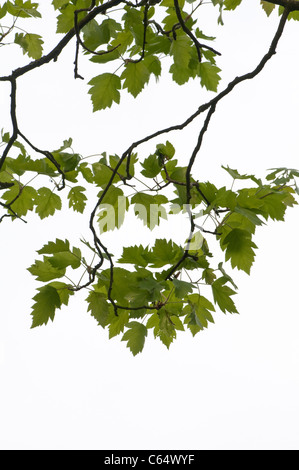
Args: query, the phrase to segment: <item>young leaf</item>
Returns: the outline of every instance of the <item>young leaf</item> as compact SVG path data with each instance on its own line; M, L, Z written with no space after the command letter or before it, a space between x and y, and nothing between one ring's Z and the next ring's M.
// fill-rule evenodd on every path
M141 62L134 63L136 62L129 62L126 66L124 71L121 76L124 81L123 88L127 88L128 92L132 94L135 98L143 89L145 84L149 82L150 73L146 65L145 66L142 60Z
M93 112L100 110L111 107L114 101L119 105L120 99L120 95L119 91L121 88L121 80L117 75L109 73L105 73L91 79L88 85L91 85L89 92L91 96L93 107Z
M99 221L100 229L101 233L120 228L123 223L125 218L125 214L128 208L128 201L123 192L119 187L111 186L110 187L104 199L104 202L100 205L99 210L98 223ZM98 195L100 197L102 193L101 191Z
M149 178L153 178L157 176L161 171L162 165L160 160L155 153L146 158L141 164L144 169L140 172L146 177Z
M134 321L126 325L128 329L124 334L121 341L127 341L127 346L130 350L134 356L142 352L145 343L145 339L147 336L147 328L142 324L138 322Z
M255 257L254 248L257 248L255 244L252 242L250 233L247 231L239 229L233 229L225 238L223 242L223 246L226 247L226 261L231 260L231 264L234 269L236 267L240 270L242 270L249 274Z
M235 305L231 297L237 293L224 284L228 281L225 277L221 277L215 281L212 285L212 289L214 300L215 302L224 313L228 312L231 313L238 313Z
M41 58L43 51L43 40L41 36L36 34L26 33L27 34L20 33L16 33L15 38L15 43L21 46L22 49L24 54L28 53L28 56L36 60L40 58Z
M140 192L134 195L131 200L131 203L135 205L134 211L138 218L142 220L145 225L152 230L160 223L160 218L167 219L167 214L166 210L162 204L168 203L168 199L162 195L150 195Z
M176 337L176 330L174 322L171 319L171 317L167 310L167 307L163 307L159 312L159 328L154 330L154 333L168 349Z
M70 2L64 2L64 3L63 7L64 7L65 4L65 8L63 8L61 8L60 12L61 12L57 19L57 33L66 33L70 31L74 26L74 14L75 10L78 10L82 8L86 8L87 4L86 4L85 0L76 0L76 5L72 5L72 3ZM80 13L78 16L79 21L81 20L84 14ZM60 1L58 4L61 3Z
M33 305L32 314L33 319L31 329L48 323L49 319L54 320L55 310L61 306L61 302L60 297L57 291L54 287L50 285L46 285L38 289L39 293L32 299L35 300L35 304Z
M43 246L44 247L37 252L40 254L51 254L58 253L66 251L66 252L70 250L70 245L68 240L64 241L60 239L56 239L56 241L54 242L48 242L47 244Z
M173 281L172 281L175 288L175 293L176 297L180 298L184 298L185 297L193 291L193 287L191 283L189 282L184 281L180 280L174 278Z
M266 189L260 193L260 202L261 200L260 210L263 215L267 220L269 216L273 220L284 221L285 214L286 210L286 206L284 201L286 194L282 192L272 192Z
M41 282L47 282L51 280L63 277L65 274L65 268L56 267L52 265L49 258L45 257L44 257L43 261L37 260L35 262L28 270L33 276L36 276L36 279Z
M112 175L112 171L107 165L103 163L97 162L92 165L93 172L94 176L94 181L96 185L105 188L110 179ZM116 182L117 180L117 175L115 180Z
M187 323L190 330L193 336L194 336L199 332L208 327L208 323L214 323L214 320L211 311L214 312L215 308L211 302L203 296L198 294L193 294L188 297L188 306L184 309L184 313L189 313L186 318L185 323Z
M233 10L235 9L241 4L242 0L224 0L224 4L226 9L229 10Z
M10 203L13 201L12 208L18 216L25 216L28 211L32 211L34 207L36 195L36 190L29 186L19 187L19 185L15 184L7 191L2 195L3 199Z
M80 267L81 263L81 255L80 250L74 248L74 252L63 252L54 254L51 258L47 258L52 266L57 269L62 270L70 266L74 269L76 269Z
M269 15L270 17L270 15L274 9L275 9L276 5L271 3L267 1L261 0L261 3L262 7L266 13L268 17Z
M192 46L190 38L186 35L179 35L181 36L177 36L176 40L173 41L171 47L170 52L173 57L174 63L175 65L180 67L183 68L188 69L189 64L191 57L191 48Z
M74 292L73 292L68 284L59 281L56 281L52 282L48 285L55 288L59 296L61 303L62 304L68 306L70 296L74 295Z
M68 195L69 203L69 207L76 211L83 214L86 204L87 197L85 196L84 192L87 189L81 186L76 186L71 189Z
M210 91L217 92L218 86L219 83L221 78L220 79L219 72L221 71L218 67L214 65L209 62L203 62L199 64L199 75L201 78L201 85Z
M68 3L68 0L52 0L52 3L56 11L57 10L59 9Z
M43 187L38 190L38 193L35 199L36 208L35 210L38 215L42 219L54 214L56 210L61 210L62 206L61 200L59 196L53 193L49 188Z
M153 248L152 249L152 259L151 266L155 268L159 268L168 265L173 265L182 257L184 252L183 249L173 242L165 239L157 239Z
M148 265L149 250L148 247L145 248L142 245L138 246L124 247L122 256L119 260L118 262L120 263L127 264L133 264L138 266L145 267Z
M88 306L88 311L90 311L92 316L97 320L98 324L104 328L107 324L107 321L109 313L109 305L106 299L108 297L104 293L98 292L94 290L90 292L87 298Z
M109 339L110 339L118 335L123 332L126 324L128 323L129 319L129 312L125 310L118 312L118 316L116 316L114 312L110 312L108 319L109 329Z

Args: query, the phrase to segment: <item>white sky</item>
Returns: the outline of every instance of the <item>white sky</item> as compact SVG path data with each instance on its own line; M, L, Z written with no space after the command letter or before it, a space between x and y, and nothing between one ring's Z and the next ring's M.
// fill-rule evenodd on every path
M0 389L0 449L106 449L226 449L299 449L299 393L298 238L298 208L288 211L285 223L270 224L259 231L255 241L259 247L251 277L237 272L233 274L240 291L235 299L240 315L215 314L216 323L193 339L189 333L180 334L169 351L150 335L143 353L134 358L118 337L109 341L107 335L86 312L85 293L72 298L70 306L58 312L54 324L30 330L32 298L38 285L26 270L35 260L35 251L50 239L67 237L77 246L81 236L90 236L81 216L63 213L41 222L30 215L28 224L6 221L1 225ZM20 78L18 101L19 125L26 136L43 149L58 147L65 138L74 137L74 150L86 155L104 152L121 153L133 142L159 128L181 122L209 97L195 82L180 89L166 78L152 84L136 101L131 96L124 96L120 106L92 115L90 99L86 94L88 80L105 69L85 67L83 59L80 72L87 78L84 82L73 80L74 42L55 63ZM298 168L298 134L299 94L298 23L289 22L275 57L256 80L243 84L222 102L212 121L196 168L199 180L209 178L217 184L230 184L221 164L263 177L268 168L280 166ZM219 35L215 46L224 53L218 65L223 69L223 85L236 76L253 69L268 48L278 22L277 16L267 19L256 2L245 1L239 12L225 14L225 26L219 31L209 17L201 25L205 33ZM167 136L175 145L181 161L187 160L194 145L199 124L195 122L190 129L177 136ZM16 55L0 50L1 76L28 60L12 47ZM9 90L7 84L0 84L1 127L9 126L8 104ZM127 246L139 234L139 223L124 235ZM151 152L157 141L140 149L141 156ZM120 235L110 235L104 241L121 244ZM174 230L163 226L161 231L170 236Z

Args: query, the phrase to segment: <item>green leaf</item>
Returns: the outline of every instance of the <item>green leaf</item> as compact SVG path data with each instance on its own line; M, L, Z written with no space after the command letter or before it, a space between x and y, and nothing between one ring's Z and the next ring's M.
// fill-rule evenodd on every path
M168 141L167 140L165 144L158 144L156 147L157 151L156 153L164 159L168 161L168 160L172 159L175 154L175 149L173 145Z
M61 302L60 297L57 291L54 287L50 285L46 285L38 289L39 293L32 299L36 301L32 309L32 315L33 319L31 329L44 324L46 325L51 318L52 322L54 319L56 309L61 307Z
M174 63L179 66L183 67L188 68L189 63L191 58L191 49L192 45L191 41L189 37L185 35L179 35L172 43L171 47L170 52L173 57Z
M266 13L268 17L269 17L273 10L275 9L276 5L271 3L270 2L261 0L261 3L262 7Z
M176 337L176 331L175 324L172 322L170 314L167 311L167 307L163 307L159 312L159 326L158 328L154 330L154 335L159 338L164 345L169 349L170 346Z
M143 89L145 85L149 81L150 73L143 61L141 61L136 63L132 62L127 63L124 71L121 76L124 81L123 88L125 88L136 98Z
M235 9L241 4L242 0L224 0L225 9L228 10L233 10Z
M148 247L145 248L142 245L138 246L124 247L122 256L118 261L119 263L128 264L133 264L138 266L145 267L148 265L148 261L149 251Z
M218 190L216 197L213 201L213 206L220 207L228 208L235 211L237 195L232 191L231 190L227 190L226 187L223 187Z
M111 339L116 336L123 332L126 324L128 323L129 319L129 312L125 310L123 310L118 312L118 316L115 315L114 311L110 313L108 318L109 330L109 339Z
M102 64L116 60L120 58L120 48L114 49L110 47L109 48L100 50L98 51L98 55L92 55L89 60L94 63L97 63Z
M53 152L53 156L57 162L58 163L60 164L61 168L66 175L65 176L69 179L69 175L65 173L70 173L76 169L81 159L80 155L75 153L71 153L63 152L61 148L58 150Z
M94 178L93 173L91 169L88 165L87 163L81 163L78 169L81 173L83 177L87 182L92 184L94 182Z
M94 176L94 180L95 184L103 188L105 188L110 180L112 176L112 171L107 165L103 163L97 162L92 165ZM117 175L115 181L117 182Z
M145 296L144 297L145 302L149 301L153 302L159 300L161 291L165 288L165 283L156 281L156 280L151 277L146 277L148 278L143 279L138 282L138 288L146 291L150 294Z
M161 161L157 156L158 155L154 154L146 158L143 163L141 163L142 167L144 168L141 172L145 177L149 178L153 178L157 176L161 171L162 166Z
M161 217L167 221L167 213L165 207L163 207L163 204L167 204L168 200L165 196L161 195L156 195L154 196L139 192L134 195L131 200L131 204L135 204L134 210L137 217L143 221L144 225L153 230L155 226L159 225Z
M127 177L127 159L122 158L122 162L120 163L121 158L117 155L110 155L109 157L109 161L110 167L112 171L116 169L116 167L118 168L117 173L114 177L114 184L115 182L123 180L123 178ZM134 167L136 162L138 161L137 154L130 154L129 174L132 178L133 177L135 173L135 169Z
M69 203L69 207L76 211L83 214L86 204L87 197L85 196L84 192L87 189L81 186L76 186L71 189L68 195Z
M125 53L127 49L131 44L134 38L131 30L124 30L119 32L118 33L115 38L111 42L111 46L113 47L117 47L117 53L118 57L119 57ZM99 58L103 57L104 58L106 56L99 56ZM109 56L110 54L106 55ZM97 61L96 58L95 61Z
M4 16L5 18L5 16L7 12L7 5L5 2L2 7L1 5L0 8L0 18L1 20Z
M299 12L298 10L296 11L297 10L289 12L288 21L292 20L299 21ZM279 14L282 14L283 12L283 7L280 6L279 9Z
M28 185L23 187L16 184L9 189L9 190L4 193L2 197L8 204L12 204L12 208L17 215L21 217L26 215L28 211L32 211L34 207L36 200L36 190Z
M142 47L143 41L144 32L143 17L141 11L137 10L137 9L126 6L124 8L126 12L123 16L122 19L125 21L124 30L128 30L131 31L134 37L136 45Z
M40 254L51 254L53 257L45 257L46 263L48 268L49 263L55 269L50 271L54 275L56 270L64 274L67 267L70 266L74 269L80 268L81 262L81 252L78 248L74 247L72 251L70 249L68 240L64 241L56 238L56 242L50 242L37 252ZM40 263L39 261L35 263ZM59 275L55 277L60 277Z
M282 192L272 192L266 189L260 193L260 200L261 204L259 209L263 215L267 220L269 216L273 220L284 221L285 214L286 210L286 206L284 202L284 197L285 199L286 194Z
M61 200L59 196L53 193L49 188L43 187L38 190L38 193L35 199L36 208L35 210L41 219L54 215L56 210L61 210L62 206Z
M226 272L223 267L223 262L222 262L218 264L218 268L220 272L221 272L223 276L226 280L226 281L231 283L236 290L238 290L238 288L236 284L235 284L233 280Z
M43 261L37 260L35 262L28 270L33 276L36 276L36 279L41 282L47 282L51 280L63 277L65 274L65 269L63 268L56 267L52 265L48 257L43 257Z
M260 226L265 224L256 214L254 210L247 209L237 206L234 209L235 212L240 214L245 217L251 222L255 225Z
M256 183L258 186L262 186L262 181L254 176L255 175L250 175L244 174L246 175L242 175L236 170L232 169L227 166L227 167L222 166L222 168L226 171L231 175L233 179L237 179L244 180L249 179Z
M253 248L257 248L255 244L252 242L250 233L247 231L239 229L233 229L225 238L223 242L224 247L226 247L226 261L230 260L233 268L237 267L240 270L242 270L249 274L254 261L255 255Z
M162 54L168 55L170 50L171 44L170 40L165 36L154 36L151 40L147 42L146 46L146 50L151 54L159 54L164 53Z
M180 65L173 63L175 64L172 64L169 70L169 71L172 75L173 80L180 86L188 82L189 80L192 76L190 69Z
M55 10L59 9L65 5L68 4L68 0L52 0L52 3L55 9Z
M216 276L213 269L209 268L207 268L203 270L202 274L202 278L205 282L206 284L210 285L215 281L216 277Z
M160 317L159 316L156 312L152 314L147 321L146 328L149 329L154 328L156 332L159 330Z
M173 265L183 256L184 250L173 242L172 240L167 241L166 239L157 239L153 248L152 249L152 262L151 266L155 268L159 268L168 265Z
M26 33L27 34L20 33L16 33L14 42L19 45L20 45L23 50L23 53L36 60L40 58L41 58L43 51L43 44L44 42L41 36L36 34Z
M214 312L215 308L211 302L203 296L198 294L193 294L188 297L188 306L184 309L184 313L188 313L185 320L193 336L194 336L199 332L208 327L208 323L214 323L214 320L211 311Z
M41 18L41 14L39 13L37 9L38 5L37 3L31 3L31 1L30 0L26 1L20 0L15 0L13 5L11 1L7 1L6 4L8 13L16 17L24 18L28 18L32 17L37 18Z
M199 75L201 79L201 85L210 91L217 92L218 86L219 83L221 78L220 79L219 72L221 71L218 67L214 65L209 62L203 62L198 65L199 67Z
M60 11L60 14L57 19L57 33L61 33L64 34L70 31L74 26L74 14L75 10L79 10L83 8L83 9L89 6L85 0L76 0L75 5L69 2L65 2ZM79 13L78 18L79 22L85 15L86 17L86 12L81 12L83 13Z
M141 306L151 301L152 296L157 296L157 292L160 292L164 285L154 281L152 273L144 268L137 268L132 272L122 268L115 267L113 273L113 287L111 293L111 297L118 303L123 306ZM110 286L110 270L105 270L100 275L101 282L100 286L105 287L108 293Z
M54 242L48 242L45 246L44 244L43 248L38 251L39 254L53 254L62 252L66 252L70 250L70 245L68 240L64 241L60 239L56 239L56 241Z
M84 43L86 47L94 51L102 44L107 44L110 40L110 32L108 22L108 20L105 20L99 25L97 21L94 19L88 23L83 29L83 33Z
M158 57L154 55L147 55L143 60L143 62L147 68L149 72L149 73L154 75L156 79L157 82L162 72L162 68L161 63Z
M173 281L172 281L175 288L175 293L176 297L181 298L183 298L193 291L193 287L191 283L180 280L174 278Z
M81 255L80 250L76 249L76 252L74 248L74 252L65 252L57 253L50 258L49 259L50 264L55 268L57 268L61 270L66 268L66 267L70 266L74 269L76 269L80 267L81 263Z
M114 101L119 105L120 99L120 95L119 91L121 88L121 80L117 75L109 73L105 73L91 79L88 85L91 85L89 92L91 96L93 107L93 112L100 110L111 107Z
M108 297L103 293L92 290L89 294L87 298L88 306L88 311L90 311L92 316L97 320L98 324L104 328L107 324L108 317L109 313L109 304L106 299Z
M130 350L134 356L142 352L145 343L145 339L147 336L147 328L142 324L138 322L134 321L126 325L128 329L124 334L121 341L127 341L127 346Z
M122 225L124 221L126 212L128 208L128 199L124 195L123 191L119 188L112 185L106 194L102 203L99 207L98 217L98 221L100 228L101 233L114 230L115 228L119 229ZM98 197L101 197L102 193L101 191L98 195Z
M52 282L48 285L55 288L59 296L61 303L62 304L68 306L70 296L73 296L74 294L75 293L71 290L70 285L67 284L59 281L56 281Z
M237 293L224 284L228 281L225 277L221 277L215 281L212 285L212 289L214 300L215 302L224 313L228 312L231 313L238 313L237 309L231 297Z

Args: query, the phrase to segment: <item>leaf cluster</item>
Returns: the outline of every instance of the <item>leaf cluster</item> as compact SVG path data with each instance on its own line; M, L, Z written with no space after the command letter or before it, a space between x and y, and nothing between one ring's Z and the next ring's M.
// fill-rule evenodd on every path
M11 86L11 115L12 131L1 130L0 181L0 224L7 218L15 222L25 222L29 212L34 213L42 220L53 215L65 205L79 215L88 212L90 240L82 239L80 247L71 247L69 240L56 239L45 244L38 252L38 258L28 270L41 285L33 299L32 327L46 325L77 291L87 290L87 309L99 325L108 331L109 339L120 335L134 356L142 351L150 330L168 349L179 333L187 330L194 336L212 324L217 311L232 314L238 313L234 298L237 288L229 270L236 269L251 274L256 254L255 236L257 229L271 221L283 221L287 208L296 205L299 171L282 167L271 170L264 180L252 174L242 174L228 166L222 168L231 179L231 186L218 187L211 181L201 181L194 170L194 164L218 103L241 82L256 77L274 54L287 19L299 20L298 7L284 9L284 2L260 2L268 17L276 9L282 18L269 50L254 71L235 79L223 91L218 92L221 76L217 61L220 54L216 38L208 34L199 14L203 7L219 10L218 24L224 25L225 12L233 11L242 4L242 0L213 0L208 5L200 0L144 0L137 2L114 0L105 3L99 0L52 0L56 24L57 44L48 55L44 53L44 37L25 26L41 20L40 3L29 0L3 1L0 10L0 46L18 46L32 61L27 65L16 69L8 76L0 77L0 82L9 82ZM83 157L74 151L72 139L66 139L58 149L42 150L24 135L17 124L17 78L58 58L71 39L75 40L74 78L80 80L82 54L91 62L94 73L88 80L88 91L94 111L100 111L120 103L122 94L128 93L135 99L153 79L157 82L165 70L177 85L182 86L194 79L213 97L182 123L162 129L135 142L120 155L103 154ZM174 243L174 237L164 238L153 237L150 244L139 243L121 247L121 255L115 256L114 247L106 247L103 241L105 233L123 229L131 211L135 214L137 228L152 231L174 215L186 237L183 242ZM138 147L172 131L181 131L205 112L205 117L192 155L177 156L175 146L168 140L159 141L150 154L143 155ZM89 212L88 203L91 193L94 198L93 208ZM219 252L210 249L211 241L219 248Z

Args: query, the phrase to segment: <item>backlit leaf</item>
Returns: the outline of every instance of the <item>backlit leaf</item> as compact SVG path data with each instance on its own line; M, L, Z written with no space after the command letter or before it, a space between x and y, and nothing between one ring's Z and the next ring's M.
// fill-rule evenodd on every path
M35 302L32 309L32 324L31 328L47 324L49 320L54 320L55 310L61 306L61 301L58 292L53 286L47 285L38 289L39 292L33 299Z
M142 352L145 343L145 339L147 336L147 328L142 324L138 322L134 321L126 325L128 329L124 334L121 341L127 341L127 346L130 350L134 356Z
M126 88L135 98L141 92L145 85L149 81L150 73L148 69L144 63L141 61L137 63L130 62L126 65L125 69L121 77L124 81L123 88Z
M111 107L114 102L119 104L120 100L121 79L117 75L109 73L105 73L93 78L89 83L91 86L89 93L91 97L93 105L93 111L96 111Z
M231 297L236 294L232 289L225 285L227 281L223 276L215 281L212 285L212 289L214 300L215 302L224 313L228 312L231 313L238 313L235 305Z
M49 188L44 187L39 189L37 195L35 199L36 208L35 210L41 219L43 219L54 214L56 210L61 210L62 206L61 200L59 196L52 192Z

